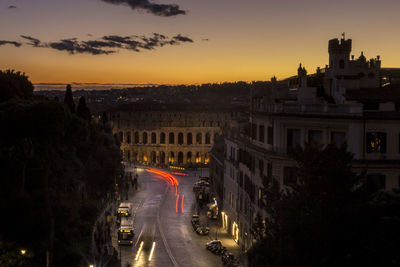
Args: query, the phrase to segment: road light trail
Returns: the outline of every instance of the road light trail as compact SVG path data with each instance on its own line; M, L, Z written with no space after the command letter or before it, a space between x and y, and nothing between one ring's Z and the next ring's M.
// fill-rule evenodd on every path
M179 195L178 193L176 200L176 213L178 213L179 207Z
M150 252L150 254L148 260L151 261L152 257L155 247L155 243L154 241Z
M181 204L181 213L184 213L184 194L182 195Z
M143 241L142 241L136 255L135 260L137 261L139 257L143 247Z

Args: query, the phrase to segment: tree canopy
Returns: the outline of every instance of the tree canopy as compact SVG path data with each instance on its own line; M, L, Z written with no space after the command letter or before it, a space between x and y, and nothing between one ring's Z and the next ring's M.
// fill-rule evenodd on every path
M248 255L250 266L272 266L276 267L299 266L395 266L400 262L400 252L397 245L400 241L399 228L400 216L400 196L399 191L373 193L368 191L362 175L356 175L352 172L351 165L352 155L347 151L345 146L339 148L332 144L323 149L310 143L304 149L298 148L293 155L298 164L296 174L298 183L283 191L275 184L266 186L265 191L266 210L268 214L265 237L253 246Z
M19 249L24 248L29 256L24 258L29 266L46 266L46 253L50 254L52 266L78 266L85 263L85 257L88 257L92 227L103 202L107 196L111 196L114 190L114 178L120 174L120 151L111 132L102 126L73 114L67 106L57 101L32 97L19 98L15 101L6 101L0 104L0 127L7 131L0 131L0 167L2 171L0 182L0 211L2 215L0 222L0 258L0 266L14 266L15 262L20 260Z

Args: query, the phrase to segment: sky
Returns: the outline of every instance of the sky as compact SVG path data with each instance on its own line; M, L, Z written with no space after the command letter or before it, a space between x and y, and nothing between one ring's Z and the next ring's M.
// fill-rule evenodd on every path
M311 73L319 66L323 67L328 61L327 40L340 37L344 31L347 38L353 39L353 53L357 58L363 50L367 59L381 55L382 67L400 67L400 54L398 49L400 41L400 31L398 31L400 0L206 0L5 0L0 0L0 70L13 69L25 72L33 83L80 83L135 84L190 84L268 80L273 76L282 79L296 74L299 62Z

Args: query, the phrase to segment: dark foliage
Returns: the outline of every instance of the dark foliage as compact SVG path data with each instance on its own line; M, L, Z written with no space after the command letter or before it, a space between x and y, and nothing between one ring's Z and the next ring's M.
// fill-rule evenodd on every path
M353 156L346 151L346 146L338 148L332 144L323 149L311 144L306 146L304 150L299 148L294 154L298 164L297 174L298 184L293 186L284 192L280 192L276 182L266 188L266 209L269 215L267 222L267 235L249 251L249 258L250 266L272 266L276 267L299 266L396 266L400 263L400 251L397 245L400 241L400 208L400 192L380 192L373 194L367 191L363 183L363 177L353 175L350 164Z
M72 266L87 265L85 260L89 255L90 238L93 225L105 196L113 194L114 178L120 173L120 153L110 132L105 131L103 127L90 123L74 114L63 104L53 100L33 98L16 101L10 101L0 104L0 127L8 131L0 131L0 167L2 171L0 182L0 211L2 215L0 222L0 266L14 266L20 260L19 250L23 248L28 252L23 260L27 261L25 266L46 266L46 251L48 251L53 266Z
M77 115L83 119L87 121L90 121L91 119L91 114L89 109L86 105L85 97L81 96L78 103L77 111Z
M0 69L0 103L10 100L12 98L20 98L24 99L29 98L33 96L33 90L34 88L32 84L28 79L28 78L25 74L20 72L16 72L13 70L9 70L1 71Z

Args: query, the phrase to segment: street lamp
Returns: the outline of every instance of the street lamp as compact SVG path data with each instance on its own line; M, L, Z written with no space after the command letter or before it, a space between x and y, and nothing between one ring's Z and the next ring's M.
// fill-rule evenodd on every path
M94 265L92 264L90 264L89 267L94 267Z
M25 255L26 254L26 250L25 249L21 249L20 253L21 251L21 255Z

